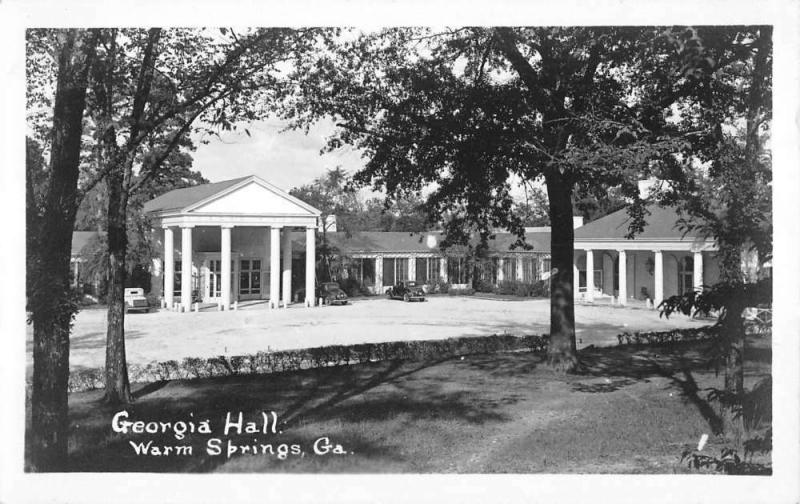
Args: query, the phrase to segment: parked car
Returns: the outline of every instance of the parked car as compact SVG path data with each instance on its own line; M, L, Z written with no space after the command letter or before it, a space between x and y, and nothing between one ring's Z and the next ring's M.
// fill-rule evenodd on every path
M124 291L124 299L126 312L132 312L136 311L148 313L150 307L146 297L144 295L144 290L141 288L126 288Z
M317 287L316 298L323 298L323 304L328 305L339 304L343 305L348 303L348 295L342 290L337 282L324 282Z
M425 301L425 294L421 286L418 286L415 281L400 281L385 292L390 299L402 299L405 301L409 302L413 300L421 301Z

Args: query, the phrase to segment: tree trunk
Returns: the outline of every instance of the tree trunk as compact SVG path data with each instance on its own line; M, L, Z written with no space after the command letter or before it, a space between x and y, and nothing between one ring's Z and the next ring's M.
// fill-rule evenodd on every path
M563 181L559 175L550 175L546 179L549 201L549 211L551 223L551 254L550 301L551 305L550 328L550 340L547 353L548 365L559 371L568 372L576 371L579 364L577 356L575 335L573 254L574 234L572 213L571 186Z
M45 203L45 209L35 248L27 252L35 256L31 272L33 287L30 302L34 332L33 358L34 362L31 402L31 436L30 441L31 471L63 471L67 469L69 346L70 327L77 308L70 289L70 263L72 232L79 200L78 183L83 111L84 113L88 71L94 56L94 35L76 30L59 32L58 75L53 114L52 144L48 187Z
M744 434L744 419L742 410L744 395L744 367L743 363L745 339L745 332L741 314L744 306L740 299L732 300L726 310L725 318L722 325L723 337L726 341L726 365L724 381L724 386L727 397L735 401L722 407L721 417L723 422L723 428L728 437L738 445L742 442Z
M108 211L108 265L109 285L107 299L108 308L107 317L107 336L105 382L105 401L110 404L127 404L132 402L126 361L124 323L125 313L124 294L126 270L125 263L127 248L127 198L123 188L123 174L121 169L111 169L107 179L109 200Z

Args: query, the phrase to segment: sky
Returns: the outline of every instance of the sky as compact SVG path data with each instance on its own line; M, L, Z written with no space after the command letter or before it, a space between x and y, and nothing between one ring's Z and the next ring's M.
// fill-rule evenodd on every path
M240 126L240 132L226 132L218 138L214 136L205 137L209 143L203 146L200 135L193 138L197 147L193 155L193 167L212 182L220 181L255 174L286 191L310 182L339 165L351 174L363 166L364 162L359 152L349 146L320 156L320 150L324 147L326 137L335 130L332 124L319 123L311 129L307 135L302 131L282 131L284 123L275 119ZM243 131L242 127L248 127L250 137Z

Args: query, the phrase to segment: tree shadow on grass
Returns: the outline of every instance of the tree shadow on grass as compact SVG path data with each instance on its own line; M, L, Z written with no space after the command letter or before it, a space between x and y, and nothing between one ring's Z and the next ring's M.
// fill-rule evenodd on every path
M715 435L722 433L722 420L709 401L700 396L700 389L692 372L708 370L708 358L703 356L705 344L691 346L677 346L673 348L661 347L649 347L644 349L633 346L614 347L600 349L590 348L579 352L582 368L580 374L607 377L614 376L625 377L621 380L616 380L616 389L643 380L650 376L660 376L666 378L679 389L682 396L696 407ZM602 388L598 390L585 390L590 392L606 391Z
M353 426L379 432L400 418L410 421L437 419L453 419L480 425L487 422L500 422L508 420L499 409L504 403L477 396L469 390L442 390L439 381L429 378L417 379L418 372L438 366L449 359L423 362L389 362L265 375L253 375L186 381L176 381L137 390L137 402L125 408L131 420L163 422L211 420L213 434L191 434L184 440L177 442L172 432L136 436L111 433L110 421L116 410L96 403L91 408L88 401L71 411L73 424L80 422L80 431L71 459L72 471L111 471L206 472L224 468L233 459L205 454L205 442L211 437L229 438L233 444L254 444L254 434L223 434L226 413L230 412L234 420L241 411L246 421L259 420L262 411L278 413L282 435L260 436L259 442L300 443L307 447L317 436L332 434L343 437L363 457L371 457L398 467L414 461L402 459L402 451L391 447L386 436L375 441L353 432ZM306 464L282 464L268 457L252 463L235 462L231 470L258 471L286 470L299 471L328 470L329 462L313 460ZM190 457L167 457L137 456L130 445L130 441L153 441L154 445L192 444L195 453ZM335 426L333 433L316 431L331 425Z

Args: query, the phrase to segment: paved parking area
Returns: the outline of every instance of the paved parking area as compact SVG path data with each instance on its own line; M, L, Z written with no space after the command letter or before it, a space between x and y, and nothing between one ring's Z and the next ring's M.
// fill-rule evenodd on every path
M508 333L518 335L549 332L549 299L488 299L473 297L434 296L423 303L375 298L356 299L350 305L307 308L297 304L286 309L268 310L265 303L256 303L231 312L203 311L199 313L175 313L165 311L126 315L126 346L129 363L144 364L151 361L180 360L186 357L204 357L246 354L268 349L276 350L320 346L330 344L349 344L403 340L418 340ZM630 308L578 305L576 311L578 346L615 344L618 333L636 330L666 330L677 327L696 327L709 322L696 321L683 316L661 319L656 311ZM71 341L71 367L103 367L105 355L106 311L90 308L77 314ZM32 329L28 326L28 364L31 365Z

